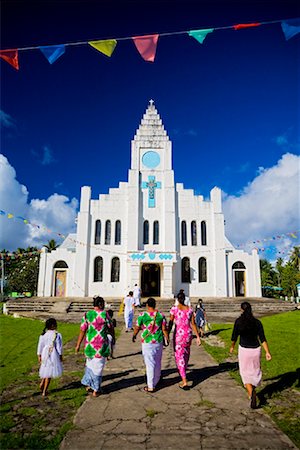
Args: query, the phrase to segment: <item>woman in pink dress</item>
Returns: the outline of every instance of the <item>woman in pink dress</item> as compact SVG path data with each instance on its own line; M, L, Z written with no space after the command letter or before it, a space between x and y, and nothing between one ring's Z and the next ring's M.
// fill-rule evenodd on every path
M197 344L201 345L200 337L196 326L193 312L193 308L185 305L185 297L184 293L180 293L177 298L178 302L178 305L171 308L170 313L169 334L172 328L174 320L175 321L174 342L175 361L180 375L183 381L179 385L180 388L185 390L189 389L187 382L186 373L188 363L190 354L190 348L194 332L197 338Z

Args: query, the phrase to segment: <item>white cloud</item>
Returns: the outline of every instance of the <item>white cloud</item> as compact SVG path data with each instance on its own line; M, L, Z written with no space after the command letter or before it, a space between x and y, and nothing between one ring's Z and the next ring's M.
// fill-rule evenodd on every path
M36 151L33 149L32 148L31 153L38 162L42 165L46 166L56 162L55 157L54 159L53 151L46 145L44 145L40 151Z
M45 227L50 230L64 234L74 231L75 225L76 211L79 203L75 197L70 201L68 197L54 193L47 199L34 199L28 204L28 192L26 187L18 182L15 170L9 163L7 159L4 155L0 154L0 209L6 212L14 215L14 219L8 219L7 216L0 216L1 233L0 234L0 249L14 250L18 247L36 246L40 247L50 239L54 238L59 241L59 237L45 230ZM17 215L27 219L31 222L41 226L40 229L24 224L21 220L16 218Z
M2 110L0 110L0 123L2 127L11 128L15 127L15 123L13 119L10 115L6 113Z
M224 215L226 220L226 236L234 243L240 243L294 231L299 228L299 210L300 204L299 199L300 177L300 157L294 154L286 153L281 158L274 167L266 168L259 168L258 175L242 191L238 196L226 195L223 204ZM276 246L276 240L272 243Z

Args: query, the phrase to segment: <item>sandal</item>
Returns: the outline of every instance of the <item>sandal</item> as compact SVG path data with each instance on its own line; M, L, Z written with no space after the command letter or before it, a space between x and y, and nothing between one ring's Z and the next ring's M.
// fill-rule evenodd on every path
M155 392L155 391L154 387L153 389L147 387L149 386L146 386L142 389L146 392L150 392L149 393Z
M188 385L180 385L179 383L179 388L186 391L190 389Z

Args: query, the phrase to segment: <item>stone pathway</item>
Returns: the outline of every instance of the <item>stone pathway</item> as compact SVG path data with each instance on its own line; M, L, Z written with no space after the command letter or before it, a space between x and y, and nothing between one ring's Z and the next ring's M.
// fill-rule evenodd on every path
M134 345L131 341L132 334L123 332L117 342L115 350L115 359L108 361L105 369L102 386L105 393L97 398L88 397L75 416L73 429L68 432L61 445L61 450L99 449L141 450L163 449L182 450L210 450L233 449L265 450L269 449L284 450L297 448L276 426L262 410L251 410L244 390L231 378L227 372L234 362L217 365L207 353L193 342L188 375L191 387L190 391L183 391L178 387L179 377L175 365L171 345L163 351L163 379L160 390L152 394L142 391L145 384L145 373L139 340Z

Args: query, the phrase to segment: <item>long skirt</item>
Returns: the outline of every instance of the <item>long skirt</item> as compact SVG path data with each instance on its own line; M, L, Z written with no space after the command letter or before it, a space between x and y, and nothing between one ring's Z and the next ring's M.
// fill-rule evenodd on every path
M238 352L239 368L240 374L244 385L246 384L250 384L254 386L257 386L261 383L262 373L260 365L261 353L261 347L253 348L246 348L239 346Z
M163 343L158 343L154 344L150 343L142 343L142 352L146 369L147 383L148 389L154 389L156 386L161 376L161 364L163 347Z
M177 338L176 337L176 331L175 329L174 336L174 344L175 360L179 373L182 378L186 378L186 372L190 355L191 339L181 340Z
M133 322L134 313L132 309L128 310L125 308L124 312L124 316L126 329L128 329L132 328Z
M50 346L46 345L43 349L41 356L42 362L40 366L39 373L40 378L56 378L61 376L63 371L62 361L61 363L60 356L54 346L50 351Z
M107 358L102 357L100 358L87 358L86 361L85 373L81 381L82 384L98 392L100 389L102 378L102 373L105 365L106 359Z

